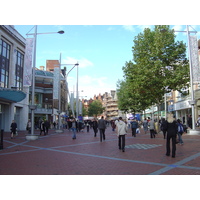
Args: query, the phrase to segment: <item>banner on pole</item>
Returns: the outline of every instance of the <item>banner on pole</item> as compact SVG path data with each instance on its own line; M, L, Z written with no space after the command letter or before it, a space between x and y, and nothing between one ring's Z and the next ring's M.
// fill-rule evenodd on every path
M191 54L190 52L191 58L192 67L193 75L192 73L193 79L193 83L196 82L200 82L200 75L199 60L198 49L198 45L197 36L195 35L191 36L190 34L190 48Z
M24 69L24 74L23 85L26 86L31 86L32 84L31 85L32 79L32 64L33 54L34 38L26 38L26 42L25 55L25 59L24 64L25 62Z
M53 86L53 99L60 99L58 98L59 96L59 86L60 88L59 81L59 67L55 67L54 69L54 73Z

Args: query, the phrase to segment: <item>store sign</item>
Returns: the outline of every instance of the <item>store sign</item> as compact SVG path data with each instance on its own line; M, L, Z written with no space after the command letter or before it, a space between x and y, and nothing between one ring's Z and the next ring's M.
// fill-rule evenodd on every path
M184 101L175 103L175 110L181 110L191 108L191 104L190 106L188 99L187 101Z
M174 111L174 104L170 105L168 105L168 112L170 112Z

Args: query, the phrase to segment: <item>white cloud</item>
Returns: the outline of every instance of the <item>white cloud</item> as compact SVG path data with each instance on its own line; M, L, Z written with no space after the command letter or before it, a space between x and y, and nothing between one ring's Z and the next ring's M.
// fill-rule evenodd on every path
M126 30L133 32L135 32L135 29L133 25L123 25L123 28Z
M185 30L186 28L186 27L182 25L175 25L171 28L174 29L175 33L177 36L180 32L175 32L177 31L187 31Z
M115 87L111 88L113 87L107 83L107 77L93 77L86 75L84 76L79 76L78 88L80 93L79 96L83 96L85 97L83 98L89 99L94 97L94 95L97 95L101 94L102 95L106 92L110 93L110 90L115 90ZM69 91L73 91L74 90L76 94L76 78L69 77L68 79ZM80 91L84 91L82 92L80 92ZM84 96L86 96L87 94L87 97Z
M144 31L145 28L150 28L151 30L152 26L153 25L138 25L137 28L138 28L142 31Z
M79 63L79 66L80 68L91 67L93 66L93 63L87 59L85 58L78 59L70 57L66 57L68 58L62 60L62 63L67 64L74 64Z

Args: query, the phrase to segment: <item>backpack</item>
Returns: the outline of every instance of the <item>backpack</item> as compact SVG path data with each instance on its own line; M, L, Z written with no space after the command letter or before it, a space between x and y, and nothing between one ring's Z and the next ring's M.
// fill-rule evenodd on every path
M182 133L181 134L184 132L183 125L182 124L178 124L178 133Z

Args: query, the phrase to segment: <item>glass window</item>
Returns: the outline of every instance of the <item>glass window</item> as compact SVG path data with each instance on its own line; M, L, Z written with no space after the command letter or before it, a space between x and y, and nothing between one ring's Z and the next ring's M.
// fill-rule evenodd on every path
M16 56L17 56L16 61L15 77L15 86L18 87L19 90L21 90L23 86L23 68L24 60L24 56L21 52L17 51Z
M0 40L0 77L1 87L7 88L8 86L8 79L9 71L10 55L10 45L5 42L6 41Z

